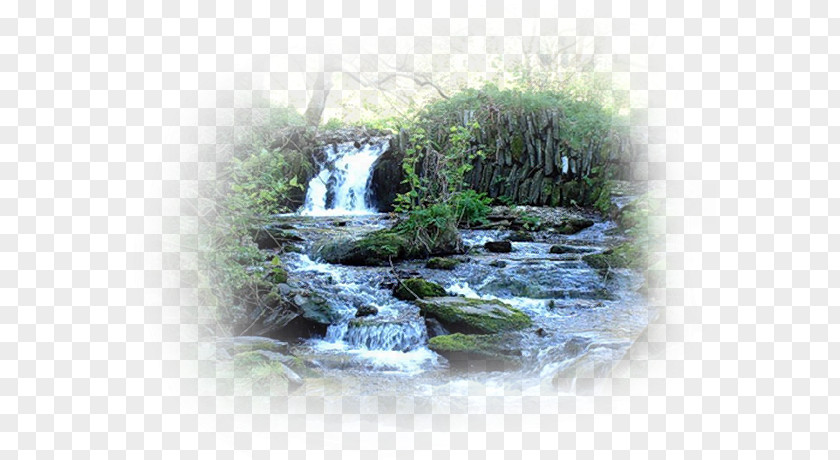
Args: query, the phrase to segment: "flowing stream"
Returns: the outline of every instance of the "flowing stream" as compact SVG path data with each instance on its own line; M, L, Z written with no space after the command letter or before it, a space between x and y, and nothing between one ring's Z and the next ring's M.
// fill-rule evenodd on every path
M404 261L392 267L357 267L328 264L310 258L310 248L319 239L361 234L391 225L389 217L372 211L366 198L373 163L388 145L376 144L356 148L351 143L327 147L327 159L318 175L310 182L304 207L297 214L284 217L305 239L303 251L284 254L288 269L304 281L306 287L326 298L340 317L327 328L326 334L298 345L294 353L319 366L327 376L368 380L374 386L384 378L397 379L397 383L431 388L462 378L502 384L527 381L535 385L585 369L595 376L603 376L620 359L651 318L643 297L637 291L644 278L632 270L612 270L607 277L580 260L584 254L603 250L622 238L611 234L614 223L602 220L575 235L566 236L548 232L535 233L535 242L515 242L511 253L499 254L484 251L483 242L502 239L510 232L494 230L461 230L465 244L471 248L452 271L425 268L425 261ZM455 375L444 359L426 347L430 334L440 333L438 325L427 323L413 303L398 300L393 296L394 270L404 276L417 276L443 285L450 295L500 300L525 312L533 321L533 327L511 334L521 352L521 367L505 372L475 370ZM551 254L551 244L565 244L579 248L577 253ZM357 317L357 309L376 309L374 315Z

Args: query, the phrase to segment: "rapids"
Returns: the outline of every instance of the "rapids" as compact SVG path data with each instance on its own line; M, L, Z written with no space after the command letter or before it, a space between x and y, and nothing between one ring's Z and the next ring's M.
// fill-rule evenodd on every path
M281 256L292 275L304 281L307 288L327 299L337 318L324 334L296 345L294 354L318 366L326 378L347 379L375 386L385 381L421 388L435 388L464 380L490 382L499 386L522 385L538 386L575 375L606 376L646 326L651 316L642 295L637 292L644 280L642 274L629 270L613 270L606 276L580 260L585 253L602 251L622 240L615 234L615 224L592 214L596 224L572 236L537 231L534 242L514 242L512 253L497 254L484 251L483 242L504 239L509 232L498 230L462 230L462 237L469 250L453 271L427 269L423 260L398 262L394 267L356 267L327 264L310 257L312 247L319 239L358 235L390 225L389 216L374 213L367 198L372 165L388 144L382 143L354 147L352 143L326 147L326 160L317 176L310 181L305 204L298 213L277 218L293 227L305 239L300 252L287 252ZM418 306L392 297L396 271L403 276L417 276L443 285L450 295L499 300L523 311L533 320L533 326L513 334L521 353L521 367L503 372L478 370L456 371L449 367L446 360L426 347L433 327L420 314ZM580 246L583 253L550 254L551 244ZM376 310L374 315L356 317L359 307Z

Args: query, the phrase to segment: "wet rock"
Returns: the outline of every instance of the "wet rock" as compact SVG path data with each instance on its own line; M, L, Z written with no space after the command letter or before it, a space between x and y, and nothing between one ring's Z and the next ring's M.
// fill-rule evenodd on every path
M357 311L355 315L356 317L360 317L371 316L378 314L378 310L375 306L367 305L365 306L361 306L357 307Z
M237 354L234 358L234 364L238 370L246 375L255 366L266 363L271 364L271 372L273 377L278 378L287 382L290 389L304 385L304 379L287 364L296 362L296 358L279 353L263 350L256 350Z
M392 142L392 146L377 159L373 164L369 191L371 202L378 211L383 212L390 212L394 211L393 204L397 194L407 192L407 185L402 183L404 175L402 164L403 160L403 156Z
M303 238L289 228L289 224L273 224L254 230L252 236L259 249L267 249L283 247L285 244L296 242L302 242Z
M484 247L487 251L497 253L508 253L512 251L512 246L511 241L489 241L484 244Z
M494 363L499 364L508 364L516 363L522 355L518 345L518 341L513 337L500 334L479 335L456 333L454 334L434 336L429 340L428 347L432 350L448 359L451 364L458 366L468 366L480 361L484 364Z
M590 219L580 218L572 218L565 220L559 225L554 227L554 231L560 234L569 235L577 233L582 230L591 226L594 225L594 221Z
M401 300L414 300L418 297L422 299L430 297L439 297L447 295L445 289L437 283L431 282L418 278L413 278L402 280L397 286L394 291L394 296Z
M426 317L425 322L428 334L430 338L437 336L451 334L436 318Z
M454 224L449 227L434 232L435 237L433 241L421 242L416 239L413 234L392 229L386 229L373 232L358 239L338 239L332 238L315 248L315 255L329 263L358 266L380 266L402 260L422 258L433 256L457 254L463 252L463 244L459 233Z
M532 321L527 315L515 308L496 300L470 299L459 297L440 297L429 299L415 301L422 313L437 319L448 329L455 332L474 333L491 333L523 329L531 325Z
M426 268L433 269L452 270L461 262L457 260L450 258L435 257L430 259L426 261Z
M326 299L313 291L297 292L292 299L294 304L300 311L302 316L307 319L325 325L334 324L342 315L335 311Z
M558 244L551 246L549 252L552 254L581 254L591 252L591 250L587 248L561 244Z
M400 279L411 278L415 278L420 276L420 272L416 270L402 269L397 269L395 272Z
M533 234L529 232L525 231L518 231L508 235L508 239L513 242L534 242L535 238Z
M503 268L507 266L509 264L505 261L501 260L495 260L491 262L490 261L489 265L495 267L499 268Z

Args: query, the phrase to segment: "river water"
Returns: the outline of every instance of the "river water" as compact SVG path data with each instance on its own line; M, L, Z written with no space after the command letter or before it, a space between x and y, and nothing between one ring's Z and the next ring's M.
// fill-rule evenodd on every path
M335 265L314 260L311 249L318 240L362 234L394 224L387 215L375 213L366 196L374 159L387 147L383 142L358 147L348 144L328 147L320 173L310 182L305 205L297 214L278 216L278 220L291 224L304 239L302 250L281 255L290 272L307 288L322 295L340 315L323 337L315 337L295 346L294 353L319 367L325 386L353 383L362 386L395 385L429 393L466 382L478 382L500 388L557 385L581 375L604 378L649 322L651 314L642 295L637 292L644 280L642 274L629 270L611 270L606 276L580 260L585 253L600 252L622 240L614 232L615 224L595 216L596 224L572 236L537 231L534 242L514 242L512 253L498 254L485 251L482 243L506 238L507 231L485 230L462 230L462 237L469 251L452 271L425 268L424 261L403 261L392 267L358 267ZM534 326L508 336L521 356L517 365L500 370L473 366L468 369L457 369L427 347L430 332L441 333L421 317L417 305L396 299L392 294L396 271L401 277L416 276L441 284L450 295L499 300L528 314ZM576 246L578 253L550 254L552 244ZM375 307L377 314L355 320L359 307Z

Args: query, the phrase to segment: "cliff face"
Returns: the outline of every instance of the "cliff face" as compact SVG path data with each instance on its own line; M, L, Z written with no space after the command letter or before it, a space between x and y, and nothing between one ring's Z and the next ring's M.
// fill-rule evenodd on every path
M481 123L481 129L473 143L473 147L483 149L485 158L477 158L465 178L468 186L493 198L507 197L515 204L561 206L575 204L582 206L593 205L600 198L604 179L633 180L635 167L640 157L640 149L634 148L629 139L616 136L594 134L587 143L572 143L562 127L569 122L560 118L564 115L554 111L547 110L516 114L500 114L491 122ZM401 183L403 176L401 163L404 156L407 134L402 132L392 140L391 148L374 166L372 185L381 211L391 211L390 204L396 194L405 191Z

